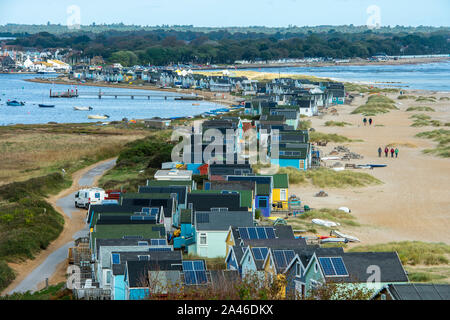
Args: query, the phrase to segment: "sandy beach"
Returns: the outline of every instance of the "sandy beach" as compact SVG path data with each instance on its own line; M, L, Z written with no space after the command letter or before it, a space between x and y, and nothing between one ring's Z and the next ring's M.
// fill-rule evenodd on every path
M450 122L450 101L438 101L445 94L433 94L437 99L436 103L421 103L414 100L397 100L398 94L388 94L397 104L399 110L373 117L374 123L371 127L362 125L363 116L350 114L357 106L364 104L367 97L356 97L351 105L337 106L338 115L327 114L323 116L311 118L313 128L320 132L336 133L361 142L330 144L320 148L322 155L329 153L336 145L345 145L353 152L363 155L365 159L348 161L348 163L363 164L387 164L387 168L380 168L372 170L359 169L363 172L367 172L382 181L382 185L363 188L341 189L325 189L330 197L320 198L313 197L321 188L311 187L290 186L290 192L300 196L304 203L316 208L338 208L344 206L349 208L362 226L341 229L360 238L363 244L374 244L394 241L413 240L450 243L450 199L447 194L450 189L450 164L449 159L424 154L421 150L435 146L433 141L414 137L417 133L439 129L432 127L411 127L412 121L409 117L413 114L423 113L443 122ZM383 148L390 143L399 143L399 158L378 158L377 147ZM436 112L406 112L407 107L425 105L435 108ZM348 122L352 126L340 127L325 127L324 123L331 120ZM419 91L410 91L408 95L424 95ZM330 166L338 161L326 161Z

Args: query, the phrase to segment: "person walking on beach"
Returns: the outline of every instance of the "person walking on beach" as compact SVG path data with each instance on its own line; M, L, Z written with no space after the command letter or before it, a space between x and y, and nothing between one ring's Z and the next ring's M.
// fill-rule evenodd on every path
M389 149L386 145L384 152L385 150L385 157L388 157Z
M391 151L391 158L395 157L394 156L394 152L395 152L394 148L391 148L390 153Z
M395 155L397 159L398 157L399 150L397 147L395 150Z
M382 153L382 148L380 147L379 146L378 151L379 156L381 159Z
M367 123L367 118L364 118L363 121L365 127Z
M371 126L373 121L371 117L369 120L369 125Z

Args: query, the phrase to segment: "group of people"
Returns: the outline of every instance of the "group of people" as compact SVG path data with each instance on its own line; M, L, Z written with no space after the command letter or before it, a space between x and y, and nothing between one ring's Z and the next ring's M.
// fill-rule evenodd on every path
M385 156L386 157L388 157L390 151L391 155L391 158L394 158L394 153L395 155L395 157L398 158L399 149L397 148L394 149L393 147L389 149L390 148L386 146L384 150ZM380 146L378 150L379 156L380 157L382 157L382 153L383 151L381 147Z
M368 122L370 126L371 126L373 122L372 118L366 119L368 118L364 118L363 121L365 127L367 125L367 121Z

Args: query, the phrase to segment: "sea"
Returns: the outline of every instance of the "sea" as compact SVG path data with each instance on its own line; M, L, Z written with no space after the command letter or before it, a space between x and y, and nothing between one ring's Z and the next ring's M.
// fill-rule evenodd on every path
M167 118L193 116L224 107L222 105L206 101L176 101L175 97L181 94L158 91L152 91L150 100L146 97L134 97L133 101L130 97L105 97L100 98L93 96L74 98L50 98L50 91L59 92L78 89L79 93L98 93L100 88L102 92L127 93L142 93L148 91L89 86L78 86L51 84L44 84L24 81L38 77L55 77L55 75L11 74L0 74L0 125L27 124L45 124L50 122L63 123L83 123L100 121L88 119L88 115L107 115L111 117L106 121L119 121L125 118L130 119L145 119L154 117ZM25 106L15 107L6 105L7 100L25 101ZM93 111L74 111L73 106L93 107ZM55 108L39 108L38 104L48 104L55 105Z
M285 74L301 74L334 79L335 80L370 84L381 87L390 87L406 89L422 90L442 92L450 92L450 60L442 62L421 64L387 65L373 65L351 66L340 65L334 66L312 67L291 67L269 68L263 68L247 69L254 71Z

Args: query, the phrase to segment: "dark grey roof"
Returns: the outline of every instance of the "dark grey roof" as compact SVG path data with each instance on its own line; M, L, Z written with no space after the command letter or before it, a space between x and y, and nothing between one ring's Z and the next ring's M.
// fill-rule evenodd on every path
M231 211L244 211L240 206L240 194L222 194L200 193L189 193L187 199L188 209L191 203L194 211L209 211L213 208L227 208Z
M245 227L251 227L254 225L253 220L253 213L248 211L225 211L223 212L196 212L195 216L195 220L196 230L201 231L224 231L229 230L230 226Z
M396 252L349 252L339 255L332 255L325 253L317 253L318 257L322 256L323 257L341 256L343 260L349 275L348 277L333 277L332 279L337 282L349 282L354 283L367 282L373 272L368 271L369 266L377 266L380 270L380 282L386 283L395 282L409 282L408 278L404 269Z
M253 170L250 164L211 164L209 167L209 174L212 175L234 175L249 174L253 173Z
M255 187L256 183L253 181L208 181L210 185L210 190L232 191L252 190L255 191Z
M156 193L171 194L175 193L177 194L177 198L178 204L185 204L186 202L186 198L188 190L187 186L169 186L165 187L151 186L140 186L139 189L139 193Z
M158 261L154 260L148 261L126 261L126 271L128 278L130 288L143 287L148 287L148 271L167 271L171 270L178 271L182 271L182 264L178 260L174 261L168 260L162 260Z
M409 283L407 284L389 284L388 287L389 292L394 300L450 300L450 284L419 284Z
M211 283L214 289L222 289L225 287L230 286L234 286L236 282L240 280L240 278L239 271L235 270L211 270L209 271L211 278Z
M129 212L132 213L141 211L141 210L143 206L139 206L117 205L91 205L89 209L87 223L90 223L94 212L99 213L125 213Z
M306 241L306 240L302 238L296 239L295 238L291 239L285 239L266 239L248 240L244 240L244 245L249 246L247 245L254 247L265 247L275 249L287 249L285 250L292 249L304 248L307 246Z
M120 254L120 264L112 264L113 274L114 275L124 274L125 270L126 262L129 261L139 261L139 256L149 256L149 260L158 261L168 260L175 261L179 261L181 264L182 258L181 251L159 252L139 251L141 252L111 252Z

